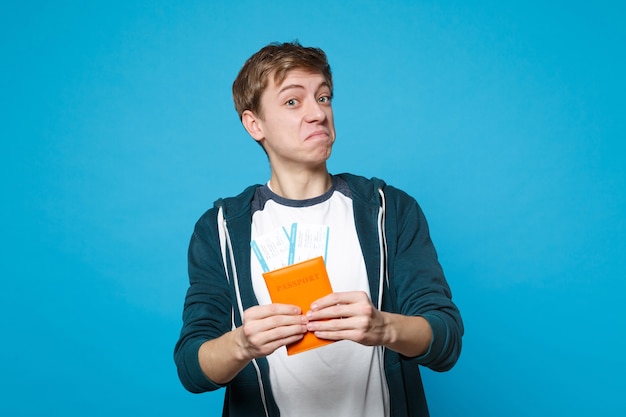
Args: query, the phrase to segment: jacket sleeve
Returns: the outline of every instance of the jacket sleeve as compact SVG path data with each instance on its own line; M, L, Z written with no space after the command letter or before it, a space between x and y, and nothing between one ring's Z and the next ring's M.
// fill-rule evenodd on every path
M188 261L189 286L185 300L183 314L183 324L179 339L174 349L174 358L180 380L185 388L191 392L198 393L217 389L222 386L211 381L206 377L199 364L198 353L200 346L205 342L216 338L231 330L231 305L230 291L223 264L217 229L217 210L213 209L204 214L197 222L189 244Z
M412 197L394 188L388 195L392 200L387 202L396 209L390 213L392 222L387 224L395 234L395 239L391 239L389 273L395 291L398 311L405 315L424 317L431 326L433 337L428 351L423 355L414 359L420 364L436 371L446 371L453 367L460 355L464 330L459 310L452 300L452 296L430 236L427 221L417 202Z

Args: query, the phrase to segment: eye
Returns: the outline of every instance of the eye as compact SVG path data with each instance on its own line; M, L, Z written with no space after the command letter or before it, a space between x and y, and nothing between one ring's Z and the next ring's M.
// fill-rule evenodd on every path
M331 101L331 97L327 95L326 95L318 98L318 102L321 103L330 103Z
M298 101L297 99L290 99L285 102L285 104L289 107L293 107L297 105Z

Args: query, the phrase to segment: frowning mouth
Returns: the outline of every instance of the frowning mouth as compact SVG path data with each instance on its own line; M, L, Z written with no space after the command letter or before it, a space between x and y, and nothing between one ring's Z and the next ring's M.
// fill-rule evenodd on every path
M317 130L310 134L304 139L307 140L308 140L320 138L328 138L330 135L328 131L326 130Z

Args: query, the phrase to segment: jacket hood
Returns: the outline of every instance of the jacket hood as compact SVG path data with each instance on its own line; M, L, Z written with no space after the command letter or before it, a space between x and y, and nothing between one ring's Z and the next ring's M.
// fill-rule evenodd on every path
M214 208L222 208L225 221L243 215L249 215L249 210L250 204L254 196L256 189L262 185L256 184L246 188L245 190L236 196L232 197L218 199L214 203Z

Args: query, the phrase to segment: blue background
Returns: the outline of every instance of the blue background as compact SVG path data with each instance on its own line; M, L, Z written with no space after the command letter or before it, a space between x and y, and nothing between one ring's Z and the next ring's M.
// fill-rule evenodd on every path
M432 416L482 416L625 415L626 330L626 215L625 56L624 2L535 1L293 2L119 1L4 2L0 7L1 252L0 415L128 416L135 415L220 415L223 392L195 395L185 392L178 381L171 354L179 332L186 281L186 248L195 221L214 200L269 178L266 157L241 126L231 103L230 85L245 59L268 42L298 39L305 45L321 46L328 53L335 77L335 114L338 138L329 169L380 177L417 197L429 220L434 241L466 324L463 353L457 366L447 374L423 373Z

